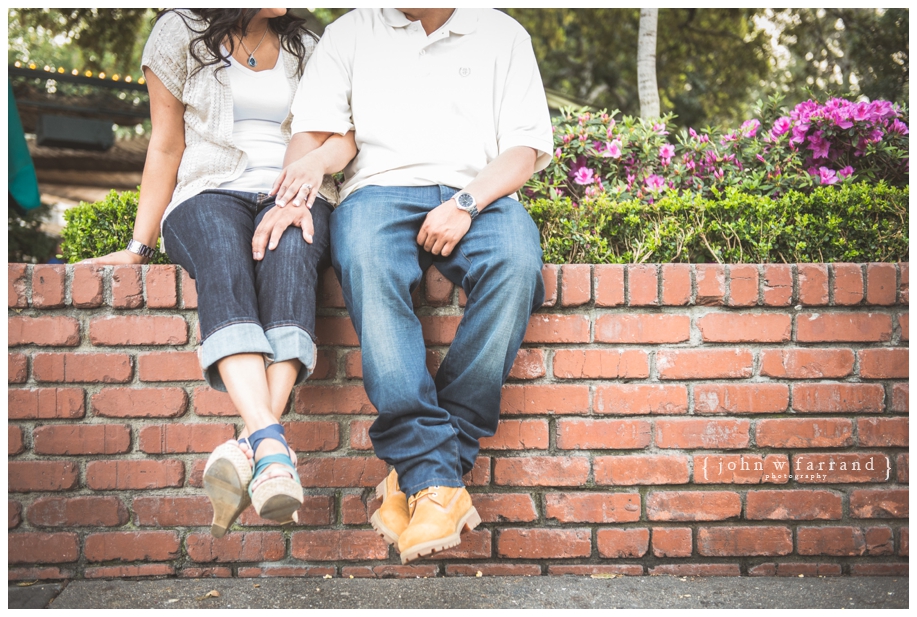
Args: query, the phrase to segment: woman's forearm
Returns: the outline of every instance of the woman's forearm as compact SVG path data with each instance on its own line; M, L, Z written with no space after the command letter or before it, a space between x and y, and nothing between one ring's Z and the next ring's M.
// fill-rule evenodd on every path
M159 236L162 217L170 201L177 182L177 174L183 151L167 151L156 148L151 145L147 155L142 176L140 196L133 234L133 238L151 247L155 247Z
M336 173L342 170L356 154L356 149L353 130L345 135L322 133L296 133L288 146L284 161L284 167L307 156L311 163L315 165L324 175Z

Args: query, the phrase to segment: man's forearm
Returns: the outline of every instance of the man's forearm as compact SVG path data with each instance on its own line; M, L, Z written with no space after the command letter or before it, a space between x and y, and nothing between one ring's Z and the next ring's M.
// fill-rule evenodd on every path
M497 199L510 195L521 188L533 174L537 153L533 148L518 146L509 149L498 156L486 166L481 171L472 182L463 188L475 198L479 211Z

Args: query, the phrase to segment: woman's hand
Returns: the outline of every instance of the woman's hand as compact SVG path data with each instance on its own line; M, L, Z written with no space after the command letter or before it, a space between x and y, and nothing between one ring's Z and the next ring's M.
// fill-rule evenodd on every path
M87 259L78 262L79 264L102 265L141 265L146 264L148 260L144 257L135 253L129 251L125 250L116 251L100 257Z
M308 208L311 208L320 188L325 174L323 167L315 157L307 155L286 166L276 180L269 194L277 196L275 202L278 207L283 208L289 203L296 207L304 205Z
M314 230L311 212L308 208L281 208L277 207L269 210L265 215L256 230L252 240L253 259L258 260L264 259L265 247L273 251L278 245L281 237L287 228L292 225L301 228L304 241L311 244L313 240Z

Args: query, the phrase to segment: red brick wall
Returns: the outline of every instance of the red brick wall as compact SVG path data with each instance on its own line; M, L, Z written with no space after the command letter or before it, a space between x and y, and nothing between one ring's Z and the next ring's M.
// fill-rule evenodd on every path
M819 575L906 574L908 550L908 264L548 266L545 270L549 301L533 318L505 392L498 434L482 443L482 455L467 481L484 524L453 551L405 568L366 522L376 505L372 489L386 474L386 466L373 456L367 433L374 413L361 385L360 352L333 274L324 276L318 331L321 354L313 381L297 390L285 419L307 493L298 526L282 530L247 511L226 538L211 539L209 502L200 487L207 453L240 426L228 397L204 386L195 355L197 324L194 282L174 266L97 268L9 265L9 575L11 579L150 576L401 576L538 574ZM465 296L431 269L415 298L428 341L428 362L434 369L446 351L460 317Z

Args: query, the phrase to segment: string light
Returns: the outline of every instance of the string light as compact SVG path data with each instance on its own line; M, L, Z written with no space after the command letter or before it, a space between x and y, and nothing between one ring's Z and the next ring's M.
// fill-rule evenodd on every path
M86 70L84 74L86 77L90 77L92 76L92 72L90 70Z
M17 60L12 64L16 68L21 68L26 67L31 70L42 71L50 73L64 74L68 71L61 66L55 68L48 65L44 65L40 68L36 63L31 62L26 65ZM130 75L126 75L122 76L116 73L109 76L103 70L94 76L102 80L109 79L116 82L121 81L127 83L134 83L134 78ZM70 74L74 76L80 76L81 74L86 77L94 77L93 71L87 69L81 72L79 69L71 69ZM144 78L141 77L135 82L141 85L146 83Z
M125 77L125 81L128 83L131 83L132 81L132 77L129 75Z
M15 61L17 62L14 62L14 66L17 68L21 67L21 63L19 61Z
M63 74L65 71L63 67L58 67L57 71L59 74Z
M114 81L119 81L120 78L119 75L116 74L111 77L111 79Z
M105 74L104 72L100 72L98 76L100 80L105 78Z
M76 76L79 75L79 71L77 69L73 69L72 71L72 75Z
M51 70L50 66L46 65L43 68L44 71L48 72L52 71Z

